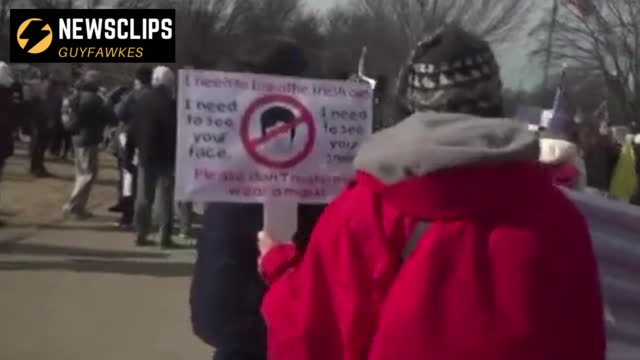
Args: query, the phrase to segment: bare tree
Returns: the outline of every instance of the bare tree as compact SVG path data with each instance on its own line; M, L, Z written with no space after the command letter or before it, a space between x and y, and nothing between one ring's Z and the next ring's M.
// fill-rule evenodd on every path
M75 2L74 0L63 0L59 1L57 0L30 0L32 7L38 9L57 9L74 8Z
M274 36L285 34L296 18L301 15L302 11L301 0L295 0L265 1L259 0L244 0L236 2L236 6L244 8L243 15L244 15L242 31L249 36L263 35Z
M114 8L127 9L146 9L154 7L162 7L169 6L173 5L171 1L164 1L142 0L119 0L115 3Z
M410 45L420 40L425 33L434 29L445 23L456 23L493 42L498 43L507 40L523 26L525 17L530 6L530 2L523 0L478 0L474 1L456 0L416 0L396 1L374 0L358 0L355 4L376 18L390 17L399 26Z
M559 10L559 17L552 38L554 45L551 49L551 58L554 63L566 62L584 69L587 76L601 79L602 85L606 90L613 122L627 122L640 114L640 96L638 89L640 78L638 71L640 67L640 2L631 0L609 0L590 3L591 9L589 14L573 11L565 7ZM540 40L540 45L534 55L541 55L548 46L548 40ZM534 30L534 34L544 32L550 24L543 22Z
M495 44L503 43L516 34L524 24L531 2L527 0L395 0L353 0L348 4L334 8L328 14L326 20L326 69L337 74L356 70L360 52L363 46L367 46L368 54L366 68L370 76L378 77L383 76L387 79L394 80L412 47L428 33L447 23L455 23L481 36ZM393 84L387 87L388 92L394 90Z
M339 56L348 68L354 69L361 47L368 46L370 54L369 68L375 72L391 75L396 72L400 64L404 61L410 49L427 33L447 23L456 23L496 44L502 43L510 39L524 24L530 2L526 0L411 0L399 1L377 0L353 0L349 5L335 8L327 15L327 42L338 48Z
M212 67L228 55L229 42L232 36L239 32L240 24L249 10L244 3L231 0L186 0L177 3L176 48L177 61L178 65L190 65L198 67Z
M7 61L8 56L9 52L9 13L11 6L14 2L13 0L0 0L0 61Z

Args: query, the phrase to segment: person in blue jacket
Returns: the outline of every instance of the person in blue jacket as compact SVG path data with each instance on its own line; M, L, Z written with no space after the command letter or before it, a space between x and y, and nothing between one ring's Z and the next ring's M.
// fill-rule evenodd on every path
M190 301L192 322L194 333L205 342L216 349L214 360L266 360L266 333L264 321L260 313L260 305L265 286L258 272L257 263L258 251L254 235L263 228L263 208L261 204L211 203L205 209L203 234L197 244L197 257L192 280ZM264 60L257 63L242 62L243 70L255 73L289 76L303 76L307 63L303 51L294 43L287 40L278 40ZM310 234L325 205L300 205L298 212L298 231L294 238L296 245L303 250L306 246Z

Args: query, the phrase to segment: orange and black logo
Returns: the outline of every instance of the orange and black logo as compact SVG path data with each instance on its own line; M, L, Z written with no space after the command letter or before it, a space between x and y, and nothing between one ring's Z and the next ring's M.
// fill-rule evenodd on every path
M70 62L166 62L170 63L175 61L175 9L50 9L44 10L22 9L12 9L10 16L11 31L12 35L10 61L15 62L49 62L53 63Z
M42 19L36 18L30 18L21 23L17 31L17 40L19 47L30 54L38 54L47 50L52 43L53 35L50 24L45 23Z

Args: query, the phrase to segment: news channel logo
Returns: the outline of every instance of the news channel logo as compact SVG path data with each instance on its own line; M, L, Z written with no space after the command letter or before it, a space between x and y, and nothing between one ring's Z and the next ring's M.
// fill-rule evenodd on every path
M12 35L10 61L16 63L51 63L136 62L171 63L175 61L175 9L11 9L10 24Z

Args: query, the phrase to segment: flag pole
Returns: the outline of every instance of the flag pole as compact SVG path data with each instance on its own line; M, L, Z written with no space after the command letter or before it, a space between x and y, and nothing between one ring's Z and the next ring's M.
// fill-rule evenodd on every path
M543 88L547 88L550 69L552 52L553 50L553 36L557 22L557 17L559 5L558 0L554 0L553 5L551 11L551 21L548 33L547 42L547 48L545 61L544 68L544 73Z
M363 76L364 78L365 69L365 65L367 53L367 46L363 46L361 52L358 65L358 76L362 78Z

